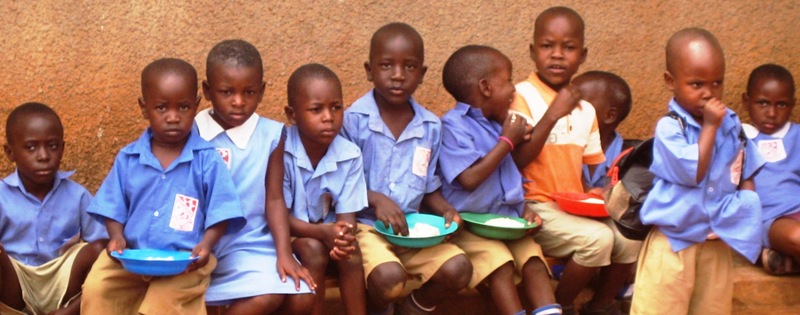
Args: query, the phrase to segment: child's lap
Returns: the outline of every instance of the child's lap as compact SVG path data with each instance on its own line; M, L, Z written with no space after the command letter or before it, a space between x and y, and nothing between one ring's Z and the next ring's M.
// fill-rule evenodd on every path
M541 246L534 241L532 237L526 236L516 240L503 241L485 238L476 235L468 231L462 230L450 241L462 249L468 256L473 266L473 275L470 282L469 287L474 288L490 274L503 265L513 261L517 276L521 275L522 266L532 258L539 258L547 267L547 264L543 257ZM516 276L517 280L521 279Z
M80 251L87 243L80 243L72 246L62 255L57 258L39 266L27 266L8 256L14 267L27 308L34 310L38 313L48 313L56 309L62 304L72 297L62 300L69 284L69 280L73 264Z
M356 235L361 251L365 277L369 277L370 273L381 264L393 262L400 264L411 278L407 281L406 288L420 286L433 276L449 259L464 253L458 246L448 243L443 243L430 247L420 249L395 247L390 243L371 226L359 223L358 227L361 231Z
M211 304L229 304L230 300L266 294L298 294L311 293L310 289L305 282L301 281L300 291L296 290L294 280L287 275L287 282L282 282L276 267L277 257L265 252L238 250L219 257L216 269L212 273L211 282L206 294L206 300Z

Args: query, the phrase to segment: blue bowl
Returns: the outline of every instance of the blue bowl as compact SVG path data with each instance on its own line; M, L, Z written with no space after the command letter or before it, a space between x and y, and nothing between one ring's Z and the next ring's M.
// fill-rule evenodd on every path
M458 227L457 222L452 222L449 228L444 227L445 222L443 217L433 215L416 213L406 214L406 219L409 229L413 228L418 223L426 223L439 229L441 235L426 237L412 237L395 235L393 228L390 226L387 228L382 221L376 221L373 226L377 232L385 236L388 241L392 244L399 246L411 248L423 248L433 246L442 242L446 236L456 231Z
M183 251L175 251L151 249L125 249L122 254L112 251L111 256L118 259L126 270L132 273L149 276L170 276L179 274L185 271L189 264L199 258L190 258L191 253Z

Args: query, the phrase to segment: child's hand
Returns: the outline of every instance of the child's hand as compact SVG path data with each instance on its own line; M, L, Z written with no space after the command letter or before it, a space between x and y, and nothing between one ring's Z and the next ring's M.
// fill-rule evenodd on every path
M405 216L405 214L394 201L384 195L380 196L382 197L377 198L377 202L374 203L376 217L386 225L391 225L395 234L399 234L405 236L409 235L408 228Z
M126 247L126 240L122 237L112 237L109 241L107 245L107 251L109 255L113 252L117 252L118 254L122 254L123 251Z
M355 234L356 232L355 227L348 223L343 221L338 221L335 225L338 231L337 235L333 242L333 246L328 255L335 261L349 260L351 256L356 250L356 242Z
M317 286L308 270L297 262L292 256L283 256L279 255L276 265L281 281L285 283L287 279L287 275L293 279L295 283L295 288L298 292L300 289L300 280L305 281L312 291L316 289Z
M526 206L522 217L526 220L528 225L535 223L536 227L528 230L526 233L528 235L532 235L538 232L543 227L543 222L540 216L534 211Z
M452 233L446 236L444 240L446 242L448 241L458 233L464 225L463 226L463 221L459 213L455 208L450 205L449 207L445 209L442 215L445 221L445 228L449 228L454 221L459 228L459 229Z
M192 252L190 257L198 257L198 259L191 263L187 268L186 272L190 272L196 270L205 266L209 262L210 258L211 250L204 242L201 242L193 248Z
M703 124L715 127L719 127L726 113L726 106L719 100L715 98L710 98L703 107Z
M502 127L502 132L501 136L505 137L511 141L515 146L530 139L530 135L532 131L532 127L529 126L526 119L514 113L509 113Z
M582 97L578 89L570 84L560 90L546 113L552 120L557 120L569 114L579 103Z

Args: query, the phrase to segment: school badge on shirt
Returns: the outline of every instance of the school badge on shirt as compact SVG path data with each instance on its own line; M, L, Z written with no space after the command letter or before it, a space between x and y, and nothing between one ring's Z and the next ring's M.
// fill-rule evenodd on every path
M431 153L431 149L419 146L417 146L415 150L412 167L412 173L418 176L422 177L426 177L430 161Z
M184 231L193 231L197 211L199 203L198 199L180 194L176 194L169 226L175 230Z
M226 165L229 170L230 170L231 166L231 150L227 148L216 148L217 152L219 153Z
M786 158L787 156L784 145L782 139L775 139L773 140L762 140L758 141L758 148L759 152L762 156L767 162L777 162L782 160Z

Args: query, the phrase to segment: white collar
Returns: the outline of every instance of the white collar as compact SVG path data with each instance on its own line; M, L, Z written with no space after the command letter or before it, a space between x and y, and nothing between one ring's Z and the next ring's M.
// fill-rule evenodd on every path
M258 121L258 115L254 113L241 125L225 130L211 116L212 108L208 108L197 114L195 121L197 124L200 136L205 140L209 141L221 133L225 132L235 145L238 148L242 150L246 148L249 141L256 128Z
M781 128L769 136L778 139L783 139L789 131L792 124L787 121ZM745 133L748 138L753 139L760 133L755 127L749 124L743 124L743 129Z

